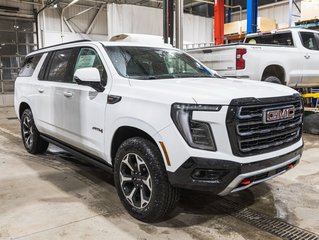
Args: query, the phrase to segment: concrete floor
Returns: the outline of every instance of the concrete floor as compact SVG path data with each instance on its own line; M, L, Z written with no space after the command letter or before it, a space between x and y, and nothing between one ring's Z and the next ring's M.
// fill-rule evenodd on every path
M226 213L216 205L230 200L241 204L243 210L250 210L276 219L280 219L293 225L310 231L319 235L319 136L304 135L305 143L305 150L301 163L293 170L270 181L233 195L221 199L207 193L199 193L188 191L183 191L181 201L175 211L167 221L156 224L147 224L139 222L128 215L122 206L117 196L111 176L94 167L79 161L68 154L51 145L47 154L34 156L27 153L24 148L20 136L18 119L12 119L16 116L12 108L2 108L0 110L0 239L134 239L203 239L280 239L274 235L248 224L230 212Z

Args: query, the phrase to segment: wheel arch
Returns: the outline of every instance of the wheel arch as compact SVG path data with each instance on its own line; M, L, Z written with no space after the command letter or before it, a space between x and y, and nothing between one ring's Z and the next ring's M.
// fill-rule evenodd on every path
M122 143L126 140L133 137L141 137L146 139L153 143L160 151L161 152L155 139L147 132L146 131L134 126L119 126L121 127L117 128L113 135L111 143L110 154L111 159L113 164L117 150Z
M29 104L26 102L24 101L20 103L19 106L19 113L18 111L19 115L19 118L20 120L23 113L26 109L30 109L31 111L31 108Z
M282 66L278 64L270 64L272 65L268 65L264 70L262 76L261 81L264 81L267 77L274 76L280 79L281 83L284 84L286 83L286 72L283 66Z

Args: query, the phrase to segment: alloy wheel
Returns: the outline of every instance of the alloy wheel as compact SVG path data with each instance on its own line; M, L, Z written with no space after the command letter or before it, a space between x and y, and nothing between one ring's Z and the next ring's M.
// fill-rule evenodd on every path
M145 208L149 203L151 199L152 193L152 182L150 172L146 164L142 158L138 155L134 153L130 153L125 155L121 162L120 167L120 185L123 193L127 201L134 207L141 209Z
M23 137L25 144L27 148L31 148L31 147L33 143L33 128L31 123L31 119L27 116L25 116L23 120L23 125L22 129L23 133Z

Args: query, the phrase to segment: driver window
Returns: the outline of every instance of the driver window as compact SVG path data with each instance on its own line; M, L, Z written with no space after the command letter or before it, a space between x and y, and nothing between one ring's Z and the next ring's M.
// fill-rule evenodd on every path
M105 86L107 82L107 75L104 67L103 64L95 50L91 48L81 48L80 52L78 56L74 71L76 71L78 69L84 68L93 67L98 69L101 77L101 83Z

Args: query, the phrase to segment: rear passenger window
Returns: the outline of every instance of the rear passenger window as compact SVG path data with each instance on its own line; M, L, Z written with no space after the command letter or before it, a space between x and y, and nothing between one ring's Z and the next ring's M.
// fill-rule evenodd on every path
M291 32L284 32L286 33L268 34L264 34L266 35L248 37L246 40L246 43L255 44L266 44L275 45L290 46L294 46L294 44Z
M304 47L311 50L319 50L318 45L318 43L314 33L312 32L300 32L300 34L302 41Z
M23 64L18 76L21 77L30 77L32 76L35 69L43 54L38 54L36 55L30 56L26 58Z
M74 49L64 49L55 52L52 57L50 67L48 72L47 79L48 81L67 82L72 82L73 80L74 58L75 60L76 55Z

